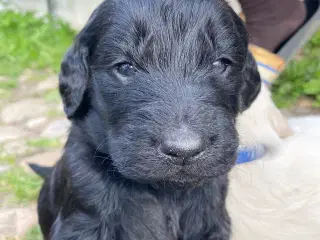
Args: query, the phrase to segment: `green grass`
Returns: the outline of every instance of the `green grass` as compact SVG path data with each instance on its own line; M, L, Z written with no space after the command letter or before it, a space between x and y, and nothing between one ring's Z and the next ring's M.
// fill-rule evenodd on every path
M12 165L16 163L16 156L12 155L10 155L0 154L0 164L3 165ZM2 149L0 146L0 151L2 151Z
M27 141L27 145L31 147L46 149L47 148L58 148L62 146L62 145L59 139L53 138L40 138L36 139L31 139Z
M44 99L49 103L59 103L61 100L60 94L58 89L56 89L54 90L49 91L45 94Z
M11 202L22 204L31 202L36 200L42 183L42 179L34 174L26 173L23 169L19 167L15 167L8 171L1 174L0 177L0 192L13 194L14 198L9 201L13 201Z
M43 240L43 239L39 225L36 226L32 228L28 231L23 239L24 240Z
M8 90L2 89L0 87L0 99L7 99L11 96L12 92ZM0 104L1 106L1 101Z
M62 21L48 16L40 17L36 17L32 12L20 13L10 10L0 12L0 67L0 75L17 76L26 68L37 69L41 69L50 68L57 72L63 55L72 42L75 35L75 31Z
M18 85L17 81L16 80L11 78L12 79L3 80L5 81L0 81L0 89L7 90L15 89Z
M0 85L0 99L7 99L11 96L12 92L12 90L16 88L18 85L18 83L16 79L9 77L8 78L2 79L1 78Z
M60 111L57 109L50 109L47 114L47 117L52 118L63 116L64 116L64 113Z
M289 107L295 103L299 98L303 96L307 96L314 100L314 107L320 107L320 31L318 31L304 48L301 53L299 59L291 62L274 85L273 90L273 97L276 103L280 107Z

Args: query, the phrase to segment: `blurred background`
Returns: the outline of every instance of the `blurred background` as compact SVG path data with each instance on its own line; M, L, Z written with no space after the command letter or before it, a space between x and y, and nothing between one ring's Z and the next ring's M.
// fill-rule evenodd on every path
M57 87L58 81L57 75L62 57L78 31L85 23L94 8L102 1L100 0L0 0L0 240L16 239L33 240L41 239L36 216L36 199L42 181L28 169L26 162L34 162L44 165L50 165L58 159L67 135L70 124L64 115L59 94ZM273 96L276 103L287 115L303 115L320 113L320 29L287 67L273 87Z

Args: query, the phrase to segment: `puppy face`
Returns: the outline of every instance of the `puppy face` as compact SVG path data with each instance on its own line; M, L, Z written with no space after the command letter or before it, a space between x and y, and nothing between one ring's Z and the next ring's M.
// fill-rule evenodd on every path
M238 137L235 128L235 119L238 113L250 106L260 89L260 78L251 55L248 53L246 32L242 23L232 10L223 1L153 0L116 0L103 2L92 16L65 57L60 77L60 89L68 117L74 120L74 124L81 125L94 145L99 151L110 155L113 164L119 173L127 178L147 182L168 181L182 184L191 183L226 174L234 164L238 143Z

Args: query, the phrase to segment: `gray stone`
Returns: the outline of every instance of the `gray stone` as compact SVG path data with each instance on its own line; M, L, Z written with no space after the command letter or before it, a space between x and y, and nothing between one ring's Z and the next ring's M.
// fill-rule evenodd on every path
M26 127L30 129L34 129L44 126L45 123L47 122L47 118L45 117L38 117L40 118L36 118L28 120L26 124Z
M0 143L2 143L10 140L14 140L22 137L26 135L27 133L21 129L17 127L9 126L2 126L4 127L0 127Z
M36 87L36 92L42 92L50 90L57 89L58 87L58 81L57 76L54 76L50 77L46 80L39 82Z
M313 109L311 108L299 107L295 107L292 111L295 115L300 116L304 116L313 114Z
M39 117L45 115L48 110L48 106L46 105L44 100L40 99L26 99L8 105L4 108L1 114L1 120L5 123L16 123L27 120L33 118Z
M289 118L294 116L296 116L292 113L293 112L288 109L282 109L280 110L283 115L287 118Z
M0 82L7 81L9 79L7 77L1 76L0 77Z
M48 125L48 126L43 132L41 136L43 137L50 138L55 138L62 137L67 135L70 127L71 125L70 121L66 119L59 119L61 120L57 120Z
M4 144L3 148L3 152L7 155L22 155L27 153L28 151L28 147L25 142L26 141L20 140L16 141L10 142Z
M24 83L31 79L33 74L33 71L29 69L25 69L21 75L19 76L18 81L20 83Z
M37 215L35 206L30 208L23 208L5 209L1 209L0 212L0 239L11 238L18 238L26 234L27 231L33 226L37 224Z
M48 152L39 154L23 159L20 164L26 171L31 172L32 172L28 164L31 163L40 164L38 165L50 167L54 165L60 158L62 154L61 150L57 150L59 151Z
M71 0L73 1L67 0L51 0L53 6L53 10L56 15L71 24L73 28L77 28L78 29L82 27L88 19L90 15L95 8L99 4L104 0ZM12 0L9 2L13 2L20 8L28 10L35 11L42 13L46 13L47 9L46 2L48 1L40 0Z
M10 168L10 166L4 165L0 165L0 174L5 172L9 170Z

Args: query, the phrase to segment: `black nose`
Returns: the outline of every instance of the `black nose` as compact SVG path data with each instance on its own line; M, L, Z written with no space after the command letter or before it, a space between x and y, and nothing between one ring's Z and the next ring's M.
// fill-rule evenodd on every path
M171 157L173 163L181 165L188 164L188 161L193 157L201 153L205 148L205 141L201 137L201 136L186 128L180 128L182 129L175 130L168 133L164 139L161 145L161 151L165 154Z

